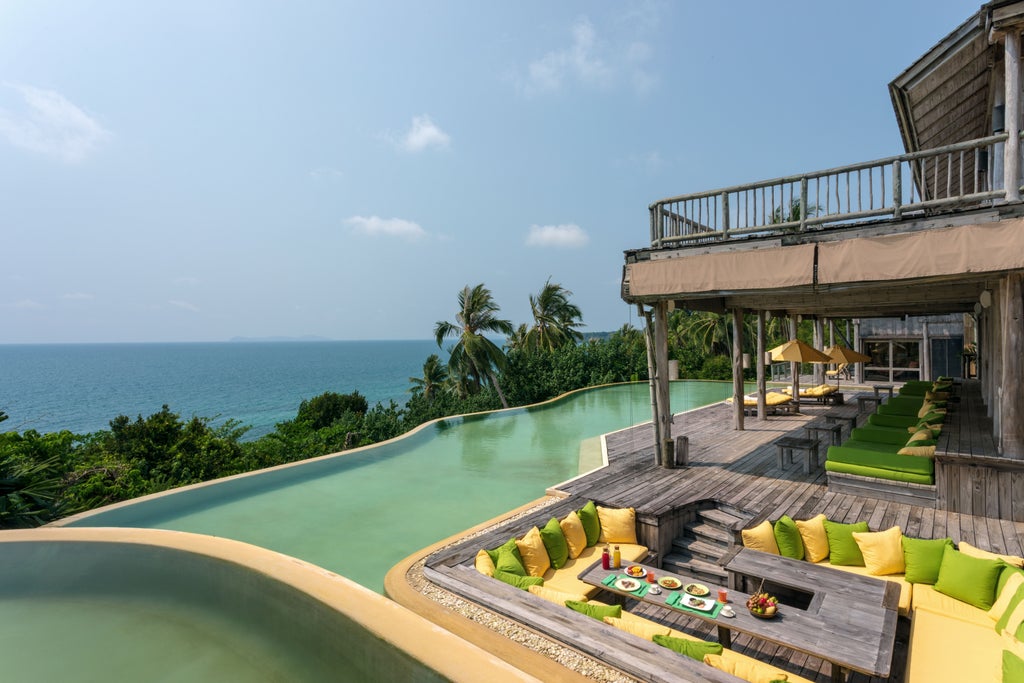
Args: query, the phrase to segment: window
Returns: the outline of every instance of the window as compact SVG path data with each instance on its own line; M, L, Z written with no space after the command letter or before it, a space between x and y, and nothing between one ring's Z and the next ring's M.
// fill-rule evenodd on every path
M864 378L866 382L903 382L920 378L920 342L915 340L895 339L893 340L872 340L864 342L864 353L870 356L871 360L865 363Z

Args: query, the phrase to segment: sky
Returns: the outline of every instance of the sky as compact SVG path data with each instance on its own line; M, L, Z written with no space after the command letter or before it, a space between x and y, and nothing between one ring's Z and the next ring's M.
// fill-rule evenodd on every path
M583 313L584 331L606 331L641 322L619 296L624 251L649 246L648 206L657 199L889 156L903 151L886 84L977 10L980 2L917 0L730 2L612 2L607 0L374 2L0 0L0 343L171 342L310 335L335 339L430 339L437 321L455 319L458 291L483 282L513 325L530 321L529 299L549 279L569 289Z

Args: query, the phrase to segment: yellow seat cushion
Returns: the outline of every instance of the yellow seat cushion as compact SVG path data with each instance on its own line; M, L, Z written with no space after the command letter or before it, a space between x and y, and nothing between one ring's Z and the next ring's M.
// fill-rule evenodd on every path
M524 536L522 540L517 539L516 544L522 558L524 566L529 576L543 577L550 567L550 559L538 528L533 526Z
M805 549L805 557L808 561L816 563L829 558L829 548L827 535L825 531L824 522L826 518L825 514L820 514L808 520L796 520L796 525Z
M904 574L906 569L902 545L902 533L899 526L895 526L881 532L853 532L852 536L860 549L865 561L865 566L869 574L875 576L898 574Z
M776 392L766 392L766 405L773 407L790 403L792 402L792 397ZM756 399L754 404L756 407Z
M926 611L987 628L994 633L993 624L987 612L935 590L933 586L925 584L915 584L913 596L914 619L920 611Z
M577 513L574 510L559 522L562 532L565 537L569 550L569 559L576 559L587 547L587 540L585 530Z
M486 576L493 577L495 570L495 564L486 550L481 549L477 554L474 561L474 565L477 570L478 571Z
M958 544L958 549L963 553L970 556L985 559L999 559L1015 567L1024 568L1024 557L998 554L975 547L966 542L962 541Z
M715 668L738 677L751 683L770 683L774 681L781 681L803 683L809 683L805 678L787 672L779 668L732 650L726 649L721 655L707 654L704 658L704 663Z
M565 592L581 594L588 596L596 595L599 591L599 587L587 584L577 578L579 574L599 559L604 545L587 547L576 559L569 559L563 567L557 570L550 568L544 574L544 586ZM628 562L638 562L644 560L648 554L648 549L641 545L623 543L619 545L621 558L624 565Z
M623 612L621 618L609 617L604 617L602 621L618 629L648 640L652 640L655 635L669 635L671 629L667 626L662 625L635 615L629 615L633 618L626 618L627 612Z
M911 624L910 646L904 679L905 683L935 683L941 681L1002 681L1002 660L1003 640L993 631L991 622L981 611L977 610L985 621L984 625L957 620L925 609L916 610Z
M601 528L600 542L605 543L617 544L626 543L637 544L635 513L635 508L608 508L597 505L597 510Z
M779 555L780 553L771 522L766 519L761 523L754 527L742 530L741 535L744 547L749 549L758 550L775 555Z
M550 602L564 606L566 600L572 600L580 602L584 602L588 600L586 595L578 593L570 593L561 591L550 587L546 585L532 585L526 589L531 593Z
M831 567L838 570L863 576L868 576L894 583L900 586L900 593L898 605L898 613L902 616L909 616L912 606L912 601L917 592L915 585L906 581L904 575L891 575L877 576L870 574L867 566L841 566L831 565L825 562L817 564Z

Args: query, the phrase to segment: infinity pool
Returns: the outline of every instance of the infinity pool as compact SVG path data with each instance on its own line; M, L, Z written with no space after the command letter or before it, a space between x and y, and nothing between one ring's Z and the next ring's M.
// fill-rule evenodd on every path
M547 487L579 474L581 444L597 436L651 420L649 385L629 384L586 390L540 406L439 421L406 437L374 447L196 487L70 520L68 526L161 528L199 533L239 540L305 560L381 592L385 574L393 565L417 550L542 496ZM732 393L732 383L687 381L671 383L672 411L679 412L722 400Z

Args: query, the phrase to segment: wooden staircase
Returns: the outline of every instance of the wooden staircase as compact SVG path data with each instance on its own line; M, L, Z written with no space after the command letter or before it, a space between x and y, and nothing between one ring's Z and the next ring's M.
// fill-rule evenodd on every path
M662 565L667 570L693 576L711 583L722 585L726 583L727 573L722 567L722 558L737 545L738 530L746 527L754 515L729 505L714 501L704 501L696 511L695 519L685 525L683 535L673 540L672 551L663 558Z

